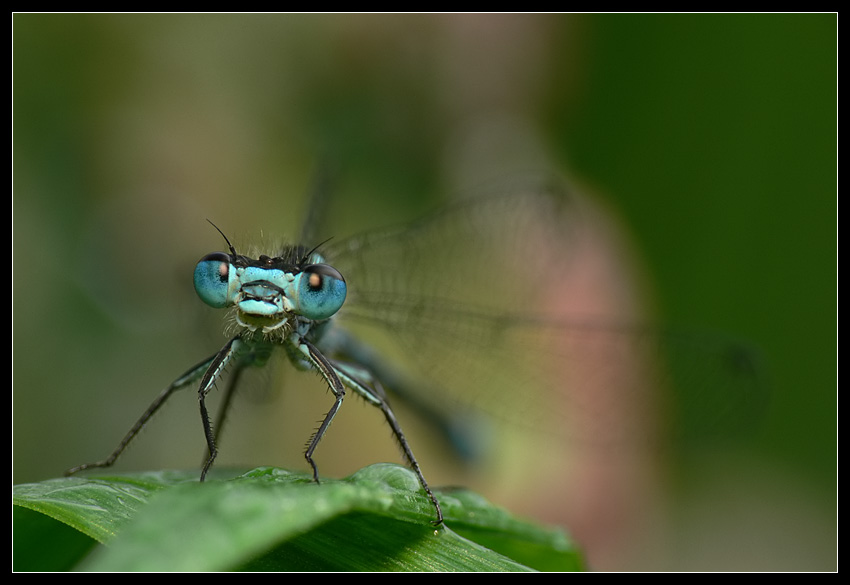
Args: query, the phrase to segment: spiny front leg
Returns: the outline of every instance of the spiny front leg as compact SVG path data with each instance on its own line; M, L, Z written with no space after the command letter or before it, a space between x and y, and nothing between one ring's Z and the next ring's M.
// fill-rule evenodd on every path
M229 361L241 348L242 344L241 337L237 335L225 344L212 360L200 384L198 393L201 418L208 449L208 457L202 469L200 481L204 480L216 457L217 451L215 444L215 439L205 401L206 396L222 373Z
M329 360L311 343L302 339L301 347L314 367L318 370L329 386L336 400L309 442L304 457L312 468L314 480L319 483L318 471L312 456L316 448L333 420L343 401L345 394L345 388Z

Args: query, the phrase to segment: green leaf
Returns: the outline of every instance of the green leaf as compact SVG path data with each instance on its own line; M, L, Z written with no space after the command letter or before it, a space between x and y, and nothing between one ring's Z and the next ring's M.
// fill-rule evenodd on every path
M96 545L96 541L66 524L56 521L50 517L23 507L13 506L13 524L14 528L13 551L13 571L69 571Z
M313 483L309 475L272 468L259 468L229 479L221 472L201 484L195 472L155 472L94 478L64 478L13 487L14 558L15 570L157 571L292 570L315 571L484 571L577 570L583 568L581 556L562 531L541 527L515 518L476 495L465 491L438 492L446 523L437 529L431 523L435 513L410 470L396 465L382 464L365 468L346 479Z

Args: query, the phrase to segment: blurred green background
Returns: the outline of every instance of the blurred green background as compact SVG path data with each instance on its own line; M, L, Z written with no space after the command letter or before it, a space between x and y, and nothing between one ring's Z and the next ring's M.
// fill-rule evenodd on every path
M62 15L15 14L13 23L13 483L57 477L69 466L105 456L162 387L222 343L220 318L195 301L189 278L196 260L222 244L205 220L212 219L237 241L292 236L315 171L324 159L337 165L339 204L331 220L342 232L414 217L454 191L501 174L541 167L569 175L622 223L649 273L658 311L665 322L732 333L761 347L771 378L771 405L749 443L733 453L691 461L670 473L668 516L636 527L639 540L602 542L588 552L597 569L834 570L837 551L837 16L833 14L735 15ZM234 415L220 464L302 466L300 451L328 397L301 411L301 395L249 391ZM195 396L187 392L158 417L122 461L121 470L200 466L203 443ZM361 407L348 406L319 453L322 474L343 475L373 461L398 459L385 427L379 425L373 449L352 453L345 438L375 425ZM454 483L451 472L435 471L432 484Z

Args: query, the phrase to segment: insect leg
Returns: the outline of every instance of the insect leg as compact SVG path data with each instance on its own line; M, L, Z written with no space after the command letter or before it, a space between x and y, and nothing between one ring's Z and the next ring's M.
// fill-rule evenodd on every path
M233 356L242 349L243 343L238 335L228 341L225 345L214 357L210 362L199 387L198 394L201 418L208 449L208 456L202 470L200 481L204 481L206 475L213 463L217 454L216 443L205 401L207 395Z
M389 404L385 391L377 379L372 376L370 372L362 368L339 362L333 362L333 366L338 375L347 385L370 403L381 409L396 438L409 465L416 475L423 489L436 510L436 520L431 522L435 525L440 525L443 521L442 511L438 501L429 486L394 414ZM364 382L368 377L369 383Z
M267 362L271 354L271 346L255 340L248 344L249 349L241 352L228 376L228 383L222 398L215 424L213 427L215 444L219 445L223 427L229 410L243 373L249 366L262 366ZM208 457L209 451L203 456Z
M312 456L319 442L326 432L343 401L345 394L345 388L330 361L311 343L302 339L301 343L309 360L320 373L328 384L336 399L331 408L309 442L305 454L305 458L312 468L314 481L319 482L317 467L313 461Z
M199 378L208 367L216 356L212 356L191 368L161 392L153 402L132 427L109 457L99 462L82 464L67 470L64 475L71 475L84 470L94 468L104 468L112 466L125 449L158 410L173 393L187 386Z
M220 444L220 438L227 413L231 405L242 374L245 369L251 363L239 360L234 369L230 372L226 390L223 395L221 405L214 426L214 438L216 445Z

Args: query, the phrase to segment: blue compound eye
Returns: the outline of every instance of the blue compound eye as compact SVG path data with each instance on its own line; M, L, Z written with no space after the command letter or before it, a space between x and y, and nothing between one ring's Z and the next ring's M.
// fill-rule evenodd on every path
M294 303L296 312L309 319L318 320L328 319L338 311L345 301L347 289L344 279L337 270L327 264L315 264L306 267L297 275L294 290Z
M205 256L197 263L194 273L194 285L196 292L202 301L213 308L223 308L233 303L230 292L234 269L231 264L229 255L219 252L215 252Z

